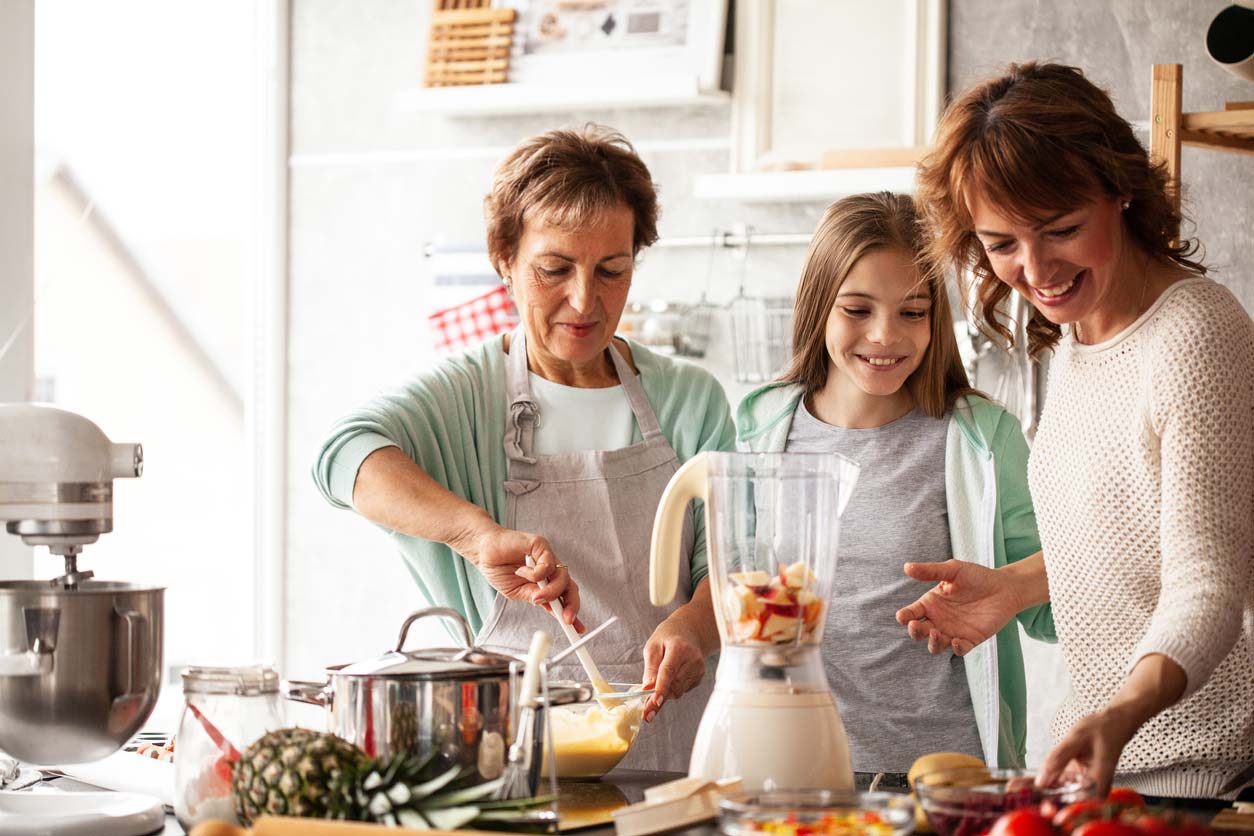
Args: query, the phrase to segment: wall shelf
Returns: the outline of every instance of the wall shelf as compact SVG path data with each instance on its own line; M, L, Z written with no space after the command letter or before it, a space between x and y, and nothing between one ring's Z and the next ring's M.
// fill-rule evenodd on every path
M710 175L698 175L694 181L694 193L697 198L715 200L734 200L747 203L831 201L848 195L883 190L911 194L915 188L915 170L913 166L892 166L840 169L816 169L810 170Z
M1223 111L1182 113L1182 64L1154 64L1152 75L1150 131L1151 135L1150 154L1154 160L1165 162L1169 177L1169 187L1177 205L1179 198L1181 146L1185 145L1250 154L1254 154L1254 102L1228 102Z
M620 84L603 84L579 86L558 86L513 83L413 89L399 94L394 99L394 107L400 111L436 114L452 117L471 117L516 114L549 113L579 110L628 108L683 107L728 105L731 95L725 91L702 91L695 77L689 80L636 78L625 80Z

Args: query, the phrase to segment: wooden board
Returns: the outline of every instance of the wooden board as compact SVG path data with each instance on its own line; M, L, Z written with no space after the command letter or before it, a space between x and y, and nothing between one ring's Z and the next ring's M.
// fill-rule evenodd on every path
M628 806L630 802L622 790L610 783L598 781L560 781L558 795L558 831L564 833L570 831L612 824L612 811Z
M1210 827L1218 833L1247 834L1254 834L1254 813L1243 813L1230 808L1222 811L1210 822Z
M433 10L430 25L424 86L435 87L502 83L507 80L510 50L516 13L515 9L459 8ZM438 0L445 3L457 0Z

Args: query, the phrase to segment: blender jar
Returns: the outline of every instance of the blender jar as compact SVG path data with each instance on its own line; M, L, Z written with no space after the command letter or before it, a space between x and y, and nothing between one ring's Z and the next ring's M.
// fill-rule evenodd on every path
M178 728L175 758L175 814L181 826L188 830L201 821L216 819L241 825L235 815L231 788L233 766L250 744L267 732L284 726L278 674L268 663L235 667L187 667L182 674L185 706Z
M708 476L708 533L710 569L724 645L757 647L820 643L836 567L840 515L856 483L858 464L837 454L724 454L710 457Z

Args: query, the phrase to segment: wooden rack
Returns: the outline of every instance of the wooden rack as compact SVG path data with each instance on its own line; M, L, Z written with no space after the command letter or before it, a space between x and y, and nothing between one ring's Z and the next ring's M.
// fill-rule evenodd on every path
M1226 103L1223 111L1182 113L1182 64L1154 64L1153 68L1151 102L1151 133L1150 154L1152 159L1165 161L1169 177L1169 191L1178 207L1179 197L1181 146L1185 145L1254 154L1254 101Z

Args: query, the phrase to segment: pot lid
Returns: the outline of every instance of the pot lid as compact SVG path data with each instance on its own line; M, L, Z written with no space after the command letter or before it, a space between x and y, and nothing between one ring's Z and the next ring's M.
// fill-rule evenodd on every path
M515 661L514 657L475 648L433 648L407 652L392 650L377 658L335 667L328 670L341 675L397 677L424 679L443 679L501 675L508 673L510 663Z
M395 648L377 658L329 668L332 673L351 676L375 676L426 679L446 679L489 676L495 676L508 673L510 664L519 661L517 657L476 647L468 624L463 616L455 610L442 607L432 607L412 613L404 622ZM417 620L432 616L441 617L457 623L465 645L460 648L428 648L412 651L403 651L409 628Z

